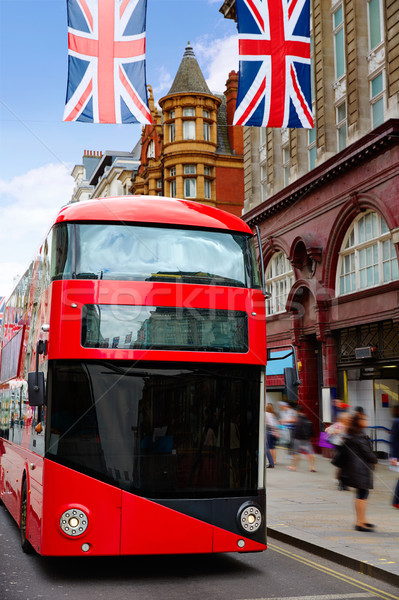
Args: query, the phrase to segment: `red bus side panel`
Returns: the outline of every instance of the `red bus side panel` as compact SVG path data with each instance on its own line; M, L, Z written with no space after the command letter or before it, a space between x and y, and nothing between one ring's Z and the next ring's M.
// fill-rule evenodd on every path
M66 556L93 555L120 555L120 533L121 491L114 487L45 459L44 469L43 522L41 547L39 551L42 555ZM63 513L73 507L77 507L88 515L88 526L85 534L75 537L71 537L62 532L60 526L60 518ZM84 543L89 544L89 549L86 553L81 550Z
M198 520L143 498L124 492L122 492L122 511L121 554L160 554L211 553L213 546L213 527L209 524Z

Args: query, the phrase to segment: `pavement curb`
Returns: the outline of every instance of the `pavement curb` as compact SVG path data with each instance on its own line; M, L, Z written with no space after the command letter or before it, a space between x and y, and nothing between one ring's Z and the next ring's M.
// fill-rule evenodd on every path
M399 587L399 576L379 567L350 556L345 555L300 538L294 536L268 527L267 532L268 537L291 545L319 556L356 571L361 574L367 575L390 584L395 585Z

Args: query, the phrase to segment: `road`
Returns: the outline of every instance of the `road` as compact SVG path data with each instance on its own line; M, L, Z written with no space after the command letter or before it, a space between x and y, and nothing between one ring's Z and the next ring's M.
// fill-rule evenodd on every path
M339 600L372 599L399 600L398 590L387 584L350 570L282 543L269 540L269 548L265 553L187 556L102 558L44 558L37 555L24 555L20 549L18 528L4 507L0 505L0 600L7 600L137 600Z

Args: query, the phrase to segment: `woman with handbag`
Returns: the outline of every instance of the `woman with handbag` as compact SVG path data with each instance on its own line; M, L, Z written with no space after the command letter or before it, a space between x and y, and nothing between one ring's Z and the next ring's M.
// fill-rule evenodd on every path
M368 426L368 420L366 414L355 413L352 417L350 421L345 439L345 458L342 467L342 475L345 480L347 486L355 488L356 492L355 499L355 508L356 518L355 531L368 532L373 531L374 525L366 521L366 515L367 499L369 495L369 490L373 488L373 470L374 466L378 461L372 449L370 440L364 431Z

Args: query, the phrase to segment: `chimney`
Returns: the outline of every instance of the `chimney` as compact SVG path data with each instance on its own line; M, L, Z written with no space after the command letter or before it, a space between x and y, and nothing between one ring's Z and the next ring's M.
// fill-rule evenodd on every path
M228 132L230 144L232 149L236 155L243 155L243 126L233 126L234 115L235 111L238 92L238 73L235 71L231 71L226 82L226 89L224 93L226 98Z

